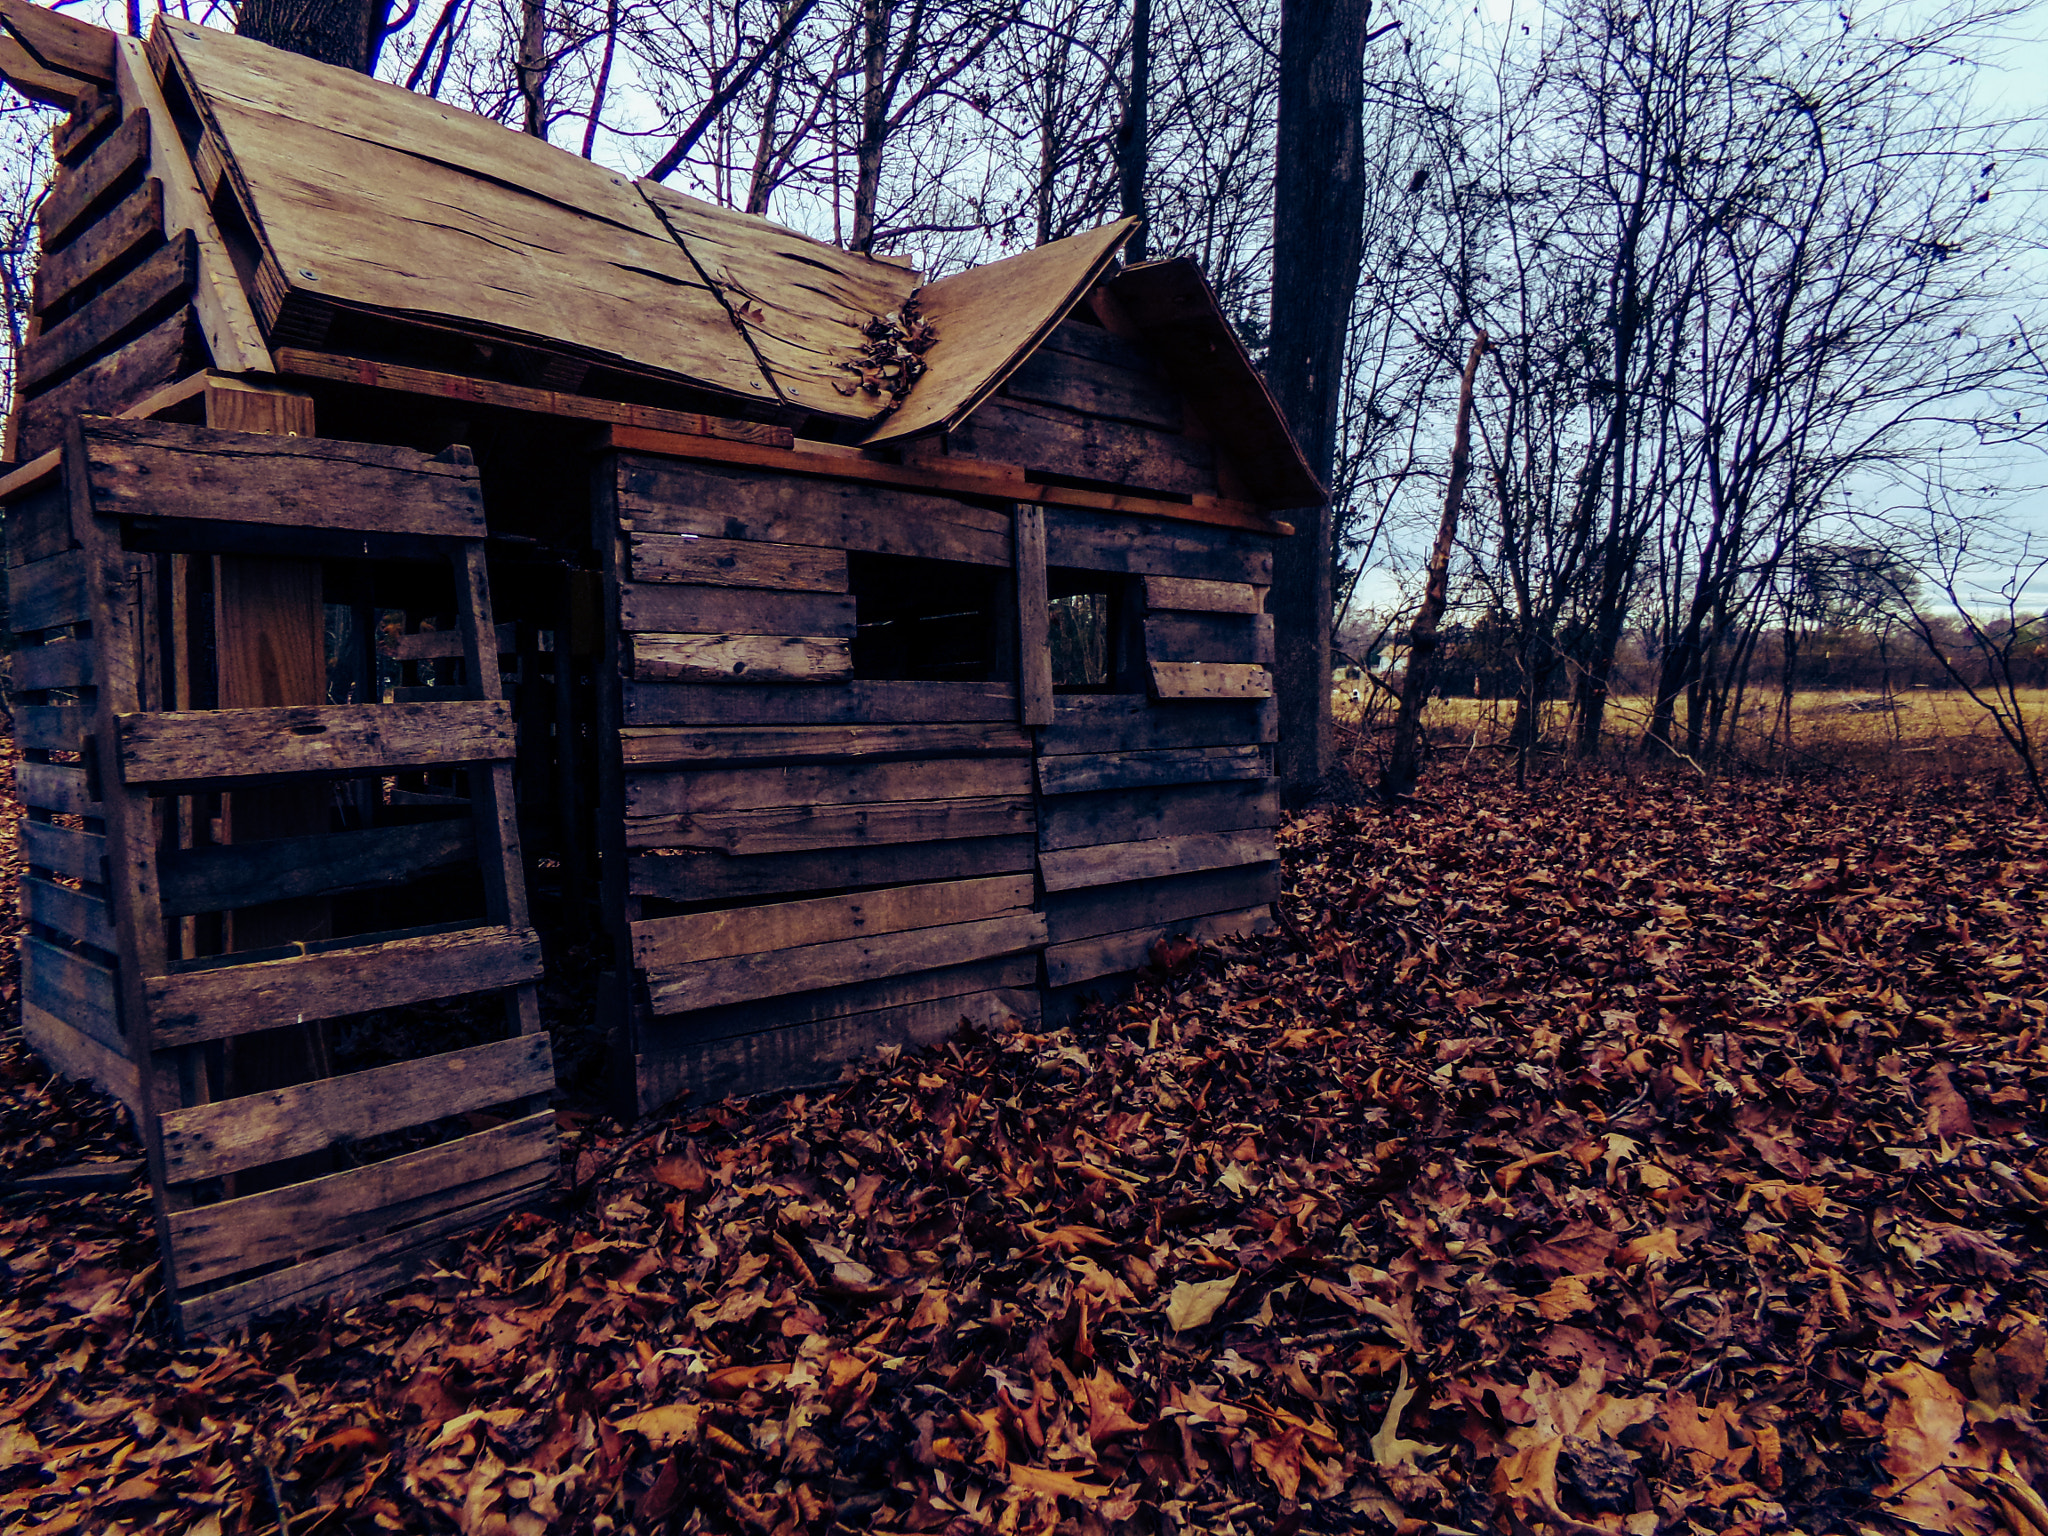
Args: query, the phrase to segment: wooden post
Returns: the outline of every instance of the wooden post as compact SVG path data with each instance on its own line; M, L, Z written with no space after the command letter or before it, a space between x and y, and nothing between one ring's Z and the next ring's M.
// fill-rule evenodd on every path
M1048 630L1049 617L1044 508L1035 504L1019 504L1014 509L1014 536L1019 654L1018 693L1020 722L1027 726L1050 726L1053 721L1053 690Z

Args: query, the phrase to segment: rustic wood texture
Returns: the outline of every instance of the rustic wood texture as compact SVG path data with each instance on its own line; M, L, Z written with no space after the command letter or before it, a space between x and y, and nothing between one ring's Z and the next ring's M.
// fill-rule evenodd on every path
M1012 722L1017 719L1017 693L1013 684L862 680L829 690L769 685L741 691L712 685L633 685L624 689L623 722L631 726L768 726Z
M42 105L70 110L112 81L113 33L25 0L0 0L0 77L25 97Z
M1276 725L1271 701L1199 701L1158 704L1145 695L1069 695L1056 700L1055 721L1038 733L1038 752L1047 755L1155 750L1204 746L1260 745L1274 739Z
M62 442L67 423L80 416L111 416L123 413L157 388L187 374L192 353L192 312L181 307L147 331L20 406L17 418L18 449L25 458L38 455Z
M1035 883L1028 873L982 879L902 886L873 891L642 920L632 925L633 960L654 980L685 963L778 951L786 948L995 917L1030 907Z
M476 469L405 449L257 432L227 431L163 421L122 420L91 423L84 429L94 500L101 512L265 525L452 538L482 538L486 527Z
M104 836L46 822L23 820L17 824L23 861L31 870L41 870L57 876L103 885L106 881Z
M1197 528L1160 517L1115 517L1073 508L1047 507L1048 562L1053 566L1146 575L1178 575L1194 579L1269 585L1272 577L1272 541L1269 536L1238 530Z
M687 1051L708 1042L777 1031L794 1024L810 1023L903 1005L959 997L982 991L1033 987L1039 971L1035 953L1017 953L911 973L711 1008L654 1020L642 1040L648 1048L660 1053Z
M447 821L269 839L224 846L168 851L161 857L159 879L165 915L176 916L233 909L273 901L399 886L434 871L475 858L475 830L465 821Z
M1083 888L1056 893L1047 898L1045 915L1051 944L1062 944L1114 932L1147 927L1156 928L1219 912L1268 903L1278 895L1278 864L1217 869L1120 885Z
M864 846L1009 836L1029 832L1035 825L1035 802L1029 797L990 797L953 800L819 806L808 804L760 810L685 813L626 818L625 837L628 848L702 848L745 856Z
M74 312L30 338L22 347L19 378L23 390L34 390L93 359L121 337L132 334L171 305L185 302L197 274L196 249L189 233L181 233Z
M68 499L57 474L61 454L52 451L0 478L0 502L5 504L6 563L10 567L49 557L73 547Z
M21 1006L21 1029L24 1042L45 1062L68 1080L87 1082L126 1105L139 1122L144 1110L140 1072L135 1063L121 1050L108 1047L47 1010L25 1000Z
M846 555L838 550L731 540L637 533L630 536L630 578L637 582L679 582L804 592L843 593L848 590Z
M1282 818L1277 793L1264 781L1252 781L1138 790L1122 789L1055 798L1044 804L1038 818L1039 847L1045 851L1183 835L1279 826Z
M82 768L69 765L26 762L17 762L14 769L17 794L25 805L58 813L100 818L104 808L90 793L85 772Z
M1210 942L1271 932L1275 926L1269 904L1117 932L1048 947L1043 954L1048 987L1059 987L1085 982L1140 968L1150 962L1152 946L1160 939L1172 935Z
M117 93L111 89L113 47L108 42L105 54L109 71L106 81L83 91L72 104L68 116L51 132L50 153L60 166L74 165L120 120L120 105ZM0 6L0 25L11 9Z
M1031 751L1031 739L1016 726L972 723L921 725L779 726L715 729L629 728L620 733L621 752L628 770L754 760L843 760L888 756L1019 756Z
M280 347L275 355L277 370L285 376L359 385L386 394L401 394L555 418L624 425L785 448L793 446L793 432L786 426L636 404L302 348Z
M169 1225L186 1289L193 1288L373 1232L377 1228L406 1225L552 1177L554 1117L551 1113L533 1115L434 1147L281 1188L172 1213Z
M1230 833L1212 833L1083 847L1042 854L1039 865L1044 888L1049 892L1150 879L1180 874L1270 862L1278 858L1273 831L1262 828Z
M1009 510L993 509L953 498L847 480L811 480L640 455L620 455L618 506L637 533L682 534L1003 565L1012 562Z
M1267 771L1263 751L1255 745L1040 757L1037 766L1040 793L1055 796L1103 790L1204 783L1263 778Z
M360 306L485 334L530 336L629 367L678 375L743 399L773 399L759 367L723 307L631 182L597 165L430 98L236 37L165 18L158 30L195 95L237 195L247 203L264 238L268 279L284 297Z
M39 247L43 252L59 249L73 237L90 215L102 210L114 192L122 188L149 160L152 124L147 113L131 112L118 128L79 164L62 171L37 209Z
M7 575L8 626L18 634L83 622L89 615L85 586L87 563L82 551L70 550L29 563L9 567Z
M434 703L170 712L125 716L119 721L121 774L130 784L177 784L303 774L325 774L509 760L516 748L510 706L499 699Z
M987 760L923 760L631 774L626 783L626 809L633 817L792 807L816 808L873 802L906 801L932 802L1030 793L1032 764L1022 757Z
M1059 324L1109 267L1117 252L1138 226L1127 219L929 283L919 290L920 313L934 325L938 339L925 356L927 371L906 402L867 435L871 443L895 442L955 426L988 397Z
M1273 676L1266 666L1212 661L1190 662L1152 661L1150 669L1154 690L1161 699L1260 699L1273 697Z
M62 249L45 255L37 266L33 306L39 315L49 312L113 265L146 246L162 243L165 229L162 181L153 177L146 180Z
M13 736L14 744L21 749L75 753L81 751L81 737L92 727L92 710L81 706L20 705L16 707Z
M1185 428L1185 413L1180 399L1138 348L1095 325L1072 319L1061 324L1010 376L1002 391L1007 396L1074 412L1179 432Z
M194 1044L279 1026L518 985L538 977L541 967L539 939L531 930L475 928L367 944L354 944L284 959L253 961L146 979L156 1046Z
M972 458L1017 464L1033 470L1116 486L1188 495L1220 493L1214 457L1206 443L1155 427L1085 415L1026 400L1000 397L986 401L948 434L947 445Z
M19 911L26 922L51 930L63 938L113 954L117 946L109 906L104 899L31 875L17 877Z
M20 941L21 994L23 1001L61 1020L108 1049L126 1055L133 1049L120 1027L115 971L48 940L26 935Z
M1230 662L1271 666L1274 658L1273 617L1263 614L1158 613L1144 620L1146 654L1152 662Z
M1149 610L1227 614L1263 614L1267 588L1239 582L1195 580L1165 576L1147 576L1142 580L1146 603Z
M550 1042L545 1034L518 1037L165 1114L162 1118L166 1176L177 1182L196 1181L324 1149L343 1141L377 1136L436 1119L499 1106L552 1090L554 1083Z
M1044 508L1019 503L1015 510L1015 587L1017 610L1019 719L1027 728L1050 725L1054 718L1053 679L1048 635L1049 619Z
M920 283L917 272L849 252L687 196L645 178L636 185L721 298L783 400L812 412L870 419L886 411L891 397L858 391L855 364L865 339L858 328L872 316L895 317Z
M93 681L93 658L90 640L58 640L42 645L25 645L15 650L12 657L12 681L16 691L88 687Z
M745 634L667 634L639 633L628 640L631 675L641 681L719 682L734 683L779 682L827 683L849 680L853 674L849 640L827 637Z
M947 842L908 843L738 857L703 849L632 858L628 876L631 894L679 902L697 902L934 880L956 880L1033 870L1037 864L1036 841L1028 833L1004 837L986 837Z
M657 1016L819 988L888 977L1038 948L1046 942L1046 920L1042 914L1022 912L1005 916L809 945L772 953L747 954L672 966L648 986L651 1006Z
M794 593L709 586L622 583L619 592L620 628L627 633L758 633L817 636L851 640L856 631L855 602L850 595Z

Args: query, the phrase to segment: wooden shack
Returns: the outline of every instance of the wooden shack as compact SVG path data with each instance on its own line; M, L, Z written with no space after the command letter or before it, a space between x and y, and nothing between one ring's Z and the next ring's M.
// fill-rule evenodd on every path
M1183 260L1120 267L1123 223L936 281L616 173L427 98L160 15L147 45L0 0L0 73L36 99L65 105L2 481L23 856L22 1027L49 1062L124 1097L143 1129L179 1325L204 1329L326 1290L374 1287L430 1243L527 1199L552 1176L552 1059L535 988L592 988L628 1107L829 1079L859 1052L1069 1008L1086 991L1113 992L1163 938L1261 932L1276 890L1268 587L1279 512L1323 495L1199 272Z

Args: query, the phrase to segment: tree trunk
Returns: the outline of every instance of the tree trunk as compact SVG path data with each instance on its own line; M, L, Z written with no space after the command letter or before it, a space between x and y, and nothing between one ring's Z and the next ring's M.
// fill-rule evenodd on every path
M372 72L390 9L389 0L242 0L237 17L237 33L286 51L362 73Z
M1148 112L1150 87L1149 50L1151 27L1151 0L1133 0L1130 78L1119 142L1119 180L1123 216L1145 218L1145 186L1149 148ZM1142 222L1124 249L1127 262L1146 261L1148 250L1147 230ZM1362 62L1360 72L1362 109Z
M1268 381L1318 481L1329 486L1335 462L1344 344L1361 270L1364 203L1362 136L1365 41L1372 0L1282 0ZM1274 616L1279 727L1276 772L1285 802L1298 809L1314 796L1327 769L1333 740L1330 669L1331 656L1333 516L1328 506L1292 511L1295 535L1278 541L1269 610Z
M1434 682L1434 660L1441 620L1448 602L1448 566L1470 467L1470 420L1476 371L1488 344L1483 332L1474 340L1462 378L1449 477L1440 522L1427 573L1424 597L1410 636L1408 660L1390 757L1379 786L1381 796L1391 801L1412 793L1420 768L1422 711Z
M522 27L517 54L517 76L523 104L523 133L545 140L547 136L546 77L547 73L545 0L522 0Z
M871 252L874 241L886 110L885 76L891 0L861 0L862 58L860 115L856 148L856 179L853 229L849 249L863 253Z

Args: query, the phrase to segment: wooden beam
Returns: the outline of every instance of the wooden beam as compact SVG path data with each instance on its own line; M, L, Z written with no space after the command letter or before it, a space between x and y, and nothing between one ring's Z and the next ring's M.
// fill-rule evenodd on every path
M1015 586L1019 651L1019 720L1026 727L1050 726L1054 717L1053 682L1049 644L1049 619L1044 510L1038 506L1019 503L1014 510Z
M77 165L60 172L37 210L39 249L45 252L60 249L75 235L82 220L100 205L110 192L149 159L152 126L146 113L130 114L116 131Z
M516 748L510 705L501 699L384 705L306 706L129 714L119 717L120 771L126 784L166 785L306 774L389 770L510 760Z
M1040 757L1037 766L1040 793L1053 796L1103 790L1261 779L1268 775L1263 749L1255 745Z
M816 593L844 593L850 589L844 550L677 535L634 533L630 534L630 576L634 582L676 582Z
M41 104L71 109L81 97L112 82L116 34L26 0L0 0L0 72L20 93Z
M474 830L466 820L451 820L239 842L231 845L166 851L161 855L159 881L167 917L240 908L267 902L397 886L475 856Z
M632 849L707 848L739 856L1018 835L1034 830L1036 805L1032 798L991 796L957 800L794 807L633 817L625 818L626 845Z
M45 254L37 266L33 306L38 315L45 314L104 270L138 248L163 239L162 181L153 177L146 180L104 216L59 251Z
M1155 691L1161 699L1259 699L1273 696L1273 676L1264 666L1221 662L1181 662L1153 661L1149 665Z
M767 682L831 683L852 679L850 641L838 638L748 634L674 634L640 633L627 637L631 677L643 681L716 682L741 684Z
M196 273L196 256L189 234L181 234L73 313L29 339L22 348L19 379L24 387L34 389L64 370L73 369L174 302L182 302L191 287Z

